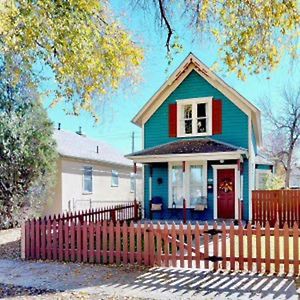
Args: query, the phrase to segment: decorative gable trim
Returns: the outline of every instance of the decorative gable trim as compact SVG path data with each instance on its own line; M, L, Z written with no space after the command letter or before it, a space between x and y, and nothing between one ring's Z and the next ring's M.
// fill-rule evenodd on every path
M204 64L191 53L177 69L173 73L169 78L153 96L143 107L133 119L132 122L139 126L147 122L152 115L165 100L184 80L190 73L194 70L209 83L221 92L246 114L253 120L255 133L256 133L258 147L262 145L261 120L260 111L251 103L227 84Z

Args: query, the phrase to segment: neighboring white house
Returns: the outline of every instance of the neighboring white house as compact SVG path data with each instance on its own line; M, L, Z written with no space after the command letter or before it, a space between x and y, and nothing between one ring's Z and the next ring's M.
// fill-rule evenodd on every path
M94 208L119 204L134 200L136 189L136 197L138 201L142 201L142 181L141 168L137 167L137 175L135 176L133 172L133 163L121 154L113 147L101 141L89 138L82 134L80 130L76 133L56 129L54 135L57 145L59 156L57 163L57 180L53 200L47 204L46 214L60 213L68 211Z

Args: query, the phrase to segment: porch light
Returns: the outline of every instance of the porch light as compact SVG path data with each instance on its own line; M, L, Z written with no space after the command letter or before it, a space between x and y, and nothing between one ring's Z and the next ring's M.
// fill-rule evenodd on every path
M220 163L223 164L224 162L223 158L221 161L220 159Z

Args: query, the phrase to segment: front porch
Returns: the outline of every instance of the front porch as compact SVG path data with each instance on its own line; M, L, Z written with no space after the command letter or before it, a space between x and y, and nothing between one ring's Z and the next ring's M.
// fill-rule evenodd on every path
M230 145L206 139L194 139L174 142L148 150L144 150L131 157L135 162L143 163L144 167L144 217L151 220L198 221L208 221L220 219L233 220L249 220L249 186L248 181L249 165L246 151Z

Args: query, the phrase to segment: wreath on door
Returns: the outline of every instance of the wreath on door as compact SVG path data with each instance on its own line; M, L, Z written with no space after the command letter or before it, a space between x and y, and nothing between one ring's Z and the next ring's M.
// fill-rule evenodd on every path
M220 190L226 193L231 192L233 189L233 182L231 180L225 179L220 183L219 187L219 191Z

